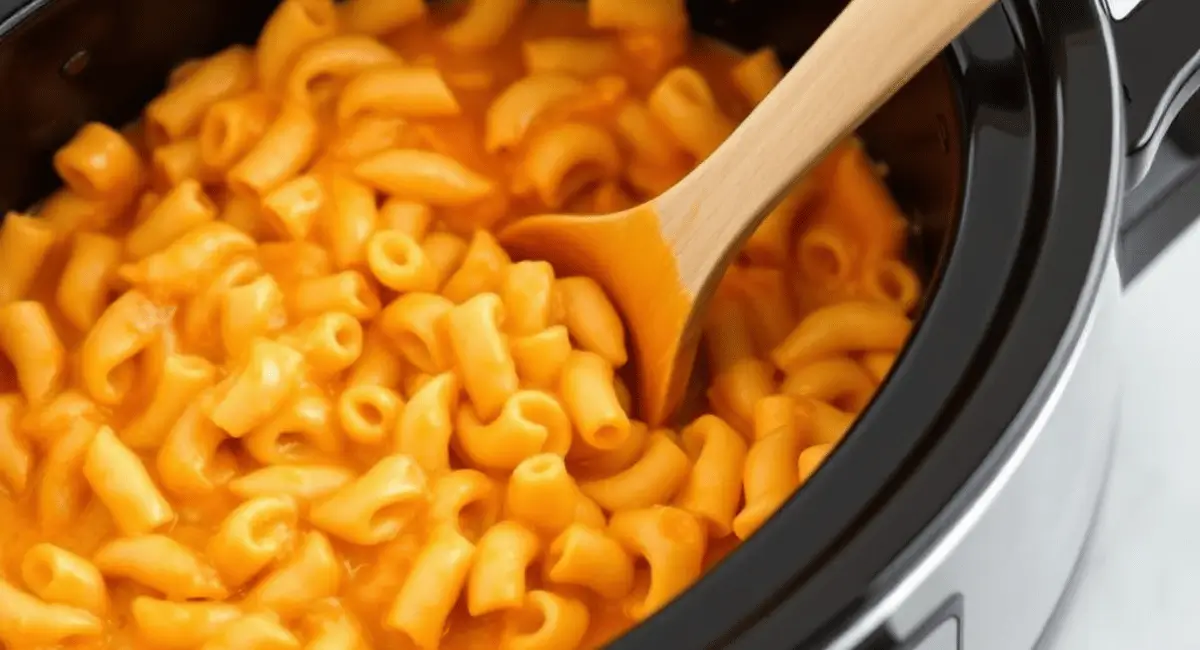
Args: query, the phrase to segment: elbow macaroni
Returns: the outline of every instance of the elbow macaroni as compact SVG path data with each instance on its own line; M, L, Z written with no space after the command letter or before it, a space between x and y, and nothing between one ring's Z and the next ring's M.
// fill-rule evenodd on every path
M580 6L529 0L472 0L457 10L419 0L282 0L252 48L240 45L179 65L136 129L86 124L53 157L63 187L28 214L10 213L0 225L0 350L10 363L10 384L0 399L0 507L12 520L0 546L12 582L0 581L0 646L86 647L133 643L175 650L360 650L371 644L540 650L598 647L662 607L768 520L834 451L898 360L922 297L921 279L903 257L904 218L861 143L851 138L800 182L752 235L720 283L702 331L711 379L697 398L697 417L674 431L640 420L626 326L599 279L509 255L495 233L514 220L547 210L596 215L628 209L666 190L710 153L783 76L780 60L769 49L742 56L689 36L683 0L591 0Z

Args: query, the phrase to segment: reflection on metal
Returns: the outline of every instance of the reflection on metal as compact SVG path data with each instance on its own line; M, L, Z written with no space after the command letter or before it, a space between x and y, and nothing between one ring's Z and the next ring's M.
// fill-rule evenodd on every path
M1145 2L1154 0L1103 0L1108 7L1110 13L1114 19L1121 20L1127 16L1139 5Z

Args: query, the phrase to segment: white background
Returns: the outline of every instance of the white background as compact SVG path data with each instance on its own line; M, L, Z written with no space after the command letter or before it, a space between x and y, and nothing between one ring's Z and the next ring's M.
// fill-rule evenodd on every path
M1048 645L1048 650L1200 650L1200 423L1200 228L1192 227L1128 289L1121 312L1124 341L1123 412L1112 475L1091 550L1086 559L1077 593L1070 599L1062 627Z

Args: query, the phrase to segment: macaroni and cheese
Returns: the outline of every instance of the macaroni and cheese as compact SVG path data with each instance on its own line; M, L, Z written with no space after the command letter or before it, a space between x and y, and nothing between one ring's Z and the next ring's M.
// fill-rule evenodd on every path
M238 45L181 65L131 128L87 123L53 158L64 187L28 214L9 214L0 231L0 514L0 647L359 650L365 648L560 650L599 646L659 610L758 528L812 475L870 401L910 332L921 283L902 257L906 222L859 142L844 142L767 217L722 281L702 329L709 383L699 417L679 428L639 420L625 325L597 281L561 276L545 261L512 259L493 235L510 221L543 212L606 213L632 207L670 186L716 148L783 74L769 49L743 56L689 33L682 0L589 0L586 4L489 0L426 7L422 0L283 0L253 46Z

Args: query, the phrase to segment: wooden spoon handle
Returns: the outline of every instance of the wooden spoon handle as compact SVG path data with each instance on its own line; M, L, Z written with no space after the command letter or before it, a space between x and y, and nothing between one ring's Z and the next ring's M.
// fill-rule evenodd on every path
M706 280L734 246L739 245L793 183L857 127L996 0L852 0L842 13L733 134L686 178L654 202L665 238L675 250L684 285L695 295L701 294Z

